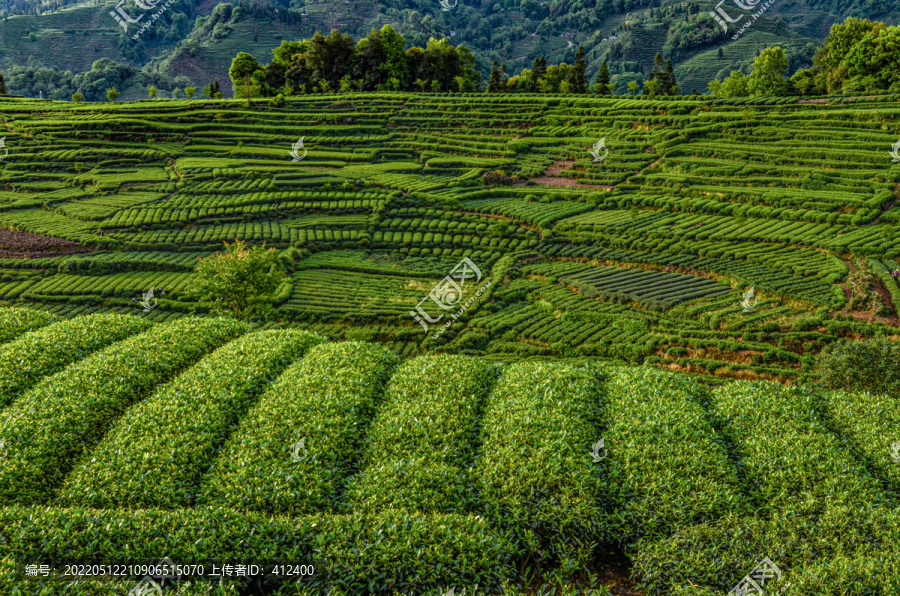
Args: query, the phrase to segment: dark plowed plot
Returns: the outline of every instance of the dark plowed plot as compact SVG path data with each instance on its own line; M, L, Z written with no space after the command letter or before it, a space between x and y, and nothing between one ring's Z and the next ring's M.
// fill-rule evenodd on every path
M88 251L85 247L76 242L24 232L12 231L0 228L0 258L34 258L78 253Z

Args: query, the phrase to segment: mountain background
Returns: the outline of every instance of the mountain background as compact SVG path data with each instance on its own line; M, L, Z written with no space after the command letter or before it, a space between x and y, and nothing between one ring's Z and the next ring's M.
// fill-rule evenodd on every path
M476 55L478 68L486 79L493 59L506 64L510 75L530 66L535 57L545 55L549 64L572 63L579 44L587 49L588 75L592 79L606 58L619 94L626 92L628 81L643 82L657 52L672 59L681 93L707 92L709 80L721 79L733 70L747 71L761 50L780 45L788 55L790 72L811 65L816 46L826 37L832 24L851 16L897 24L900 19L900 0L776 0L742 37L734 41L709 15L719 2L651 0L484 0L479 3L463 0L450 10L443 10L438 0L287 0L221 3L216 0L162 0L151 10L142 9L131 0L124 1L0 0L0 66L11 94L68 100L75 89L89 100L105 100L105 89L115 85L122 99L145 99L149 85L158 87L163 98L175 88L201 87L218 77L226 97L233 95L227 69L239 51L249 52L265 64L282 40L299 40L336 29L361 39L373 28L389 24L406 37L407 45L425 46L429 38L448 38L453 45L465 45ZM129 26L127 34L110 14L118 6L134 18L143 13L146 18ZM732 14L741 13L729 0L723 7ZM150 24L137 40L131 38L143 24ZM152 13L162 14L150 23Z

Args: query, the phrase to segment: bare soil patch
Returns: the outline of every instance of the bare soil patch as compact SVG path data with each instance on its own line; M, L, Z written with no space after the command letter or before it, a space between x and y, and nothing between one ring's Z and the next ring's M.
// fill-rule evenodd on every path
M19 258L23 259L55 256L85 252L89 249L76 242L24 232L13 231L0 228L0 258Z
M558 176L565 171L573 171L571 168L575 161L570 161L559 160L553 162L545 171L543 176L538 177L531 179L536 183L541 185L554 186L604 189L608 191L614 190L614 186L602 185L592 185L580 183L573 179Z

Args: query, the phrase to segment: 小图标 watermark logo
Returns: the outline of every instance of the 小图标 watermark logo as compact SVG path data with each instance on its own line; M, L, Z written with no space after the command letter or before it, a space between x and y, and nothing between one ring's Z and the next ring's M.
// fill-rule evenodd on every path
M300 137L298 141L292 145L292 149L289 153L291 156L293 162L298 162L305 158L307 154L307 150L304 146L303 142L305 137ZM303 151L302 155L298 154L300 149L304 150Z
M464 257L451 271L449 275L445 276L417 305L414 311L410 312L415 321L423 326L424 330L428 334L428 324L436 324L444 317L444 313L432 318L421 305L430 298L441 310L452 310L458 307L458 311L450 316L454 321L463 314L468 308L490 285L490 281L480 288L475 296L470 297L468 301L460 307L466 281L474 279L474 283L478 283L482 277L481 271L468 257ZM453 322L448 320L440 330L434 334L434 338L439 337Z
M149 576L145 576L128 592L128 596L162 596L162 588Z
M604 438L600 438L597 442L593 444L591 454L593 463L598 463L607 457L608 450L604 448ZM600 453L601 449L603 451L603 455L601 457Z
M898 140L892 147L890 154L893 159L893 163L900 163L900 140ZM0 139L0 142L2 142L2 139Z
M593 148L590 152L594 159L594 163L601 162L608 156L609 150L605 145L605 137L603 137L593 145ZM599 152L605 148L605 152L601 156Z
M297 443L293 445L291 452L291 459L294 463L298 463L303 461L307 458L308 452L307 448L305 446L305 437L300 439ZM302 458L300 453L302 449Z
M438 0L442 8L442 11L449 11L456 7L458 3L458 0Z
M743 312L748 313L752 311L757 305L758 301L754 293L754 287L751 287L748 291L743 294L743 298L741 304Z
M1 138L0 139L0 149L2 149L2 156L0 156L0 161L1 161L7 157L9 152L7 147L6 146L5 141L6 137L5 136Z
M710 14L722 28L726 33L729 32L729 25L735 25L748 16L748 20L743 23L740 28L731 38L735 40L741 36L770 6L774 4L775 0L766 0L752 15L739 14L733 18L722 6L726 0L721 0ZM737 7L745 11L755 10L762 0L732 0Z
M158 305L158 300L154 296L154 292L159 292L160 295L166 295L162 288L152 288L144 294L142 299L139 303L142 308L143 312L148 313L154 310ZM131 302L138 302L138 298L133 298Z

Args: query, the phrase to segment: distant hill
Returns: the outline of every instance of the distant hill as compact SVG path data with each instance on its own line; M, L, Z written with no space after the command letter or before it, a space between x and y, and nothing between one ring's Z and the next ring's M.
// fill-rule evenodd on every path
M104 58L135 67L151 77L124 90L122 99L145 97L149 83L164 89L203 85L218 77L229 96L228 66L238 51L246 51L266 62L282 39L296 40L336 28L360 39L374 27L390 24L407 39L409 45L425 46L429 38L448 38L455 44L464 44L476 54L480 71L486 76L494 59L506 64L511 73L530 66L535 57L545 54L549 63L571 62L579 44L588 50L588 75L593 78L603 60L608 59L614 82L643 81L657 51L673 59L681 90L705 92L710 79L737 69L747 69L760 50L778 45L787 49L791 70L810 65L815 44L825 38L832 24L852 15L896 23L900 14L897 1L844 3L830 0L783 0L770 7L737 41L721 29L709 13L719 4L711 1L636 0L626 12L618 1L601 0L590 7L581 2L538 3L534 0L505 0L475 5L461 1L448 11L436 0L392 0L384 2L337 0L247 3L215 15L216 0L175 0L136 40L131 37L156 9L145 11L130 0L120 9L137 21L125 32L110 14L117 6L111 1L46 4L29 0L2 0L0 8L0 68L7 70L14 66L46 67L76 73L89 70L94 62ZM740 23L748 23L751 14L730 3L721 7ZM37 97L37 87L10 90Z

